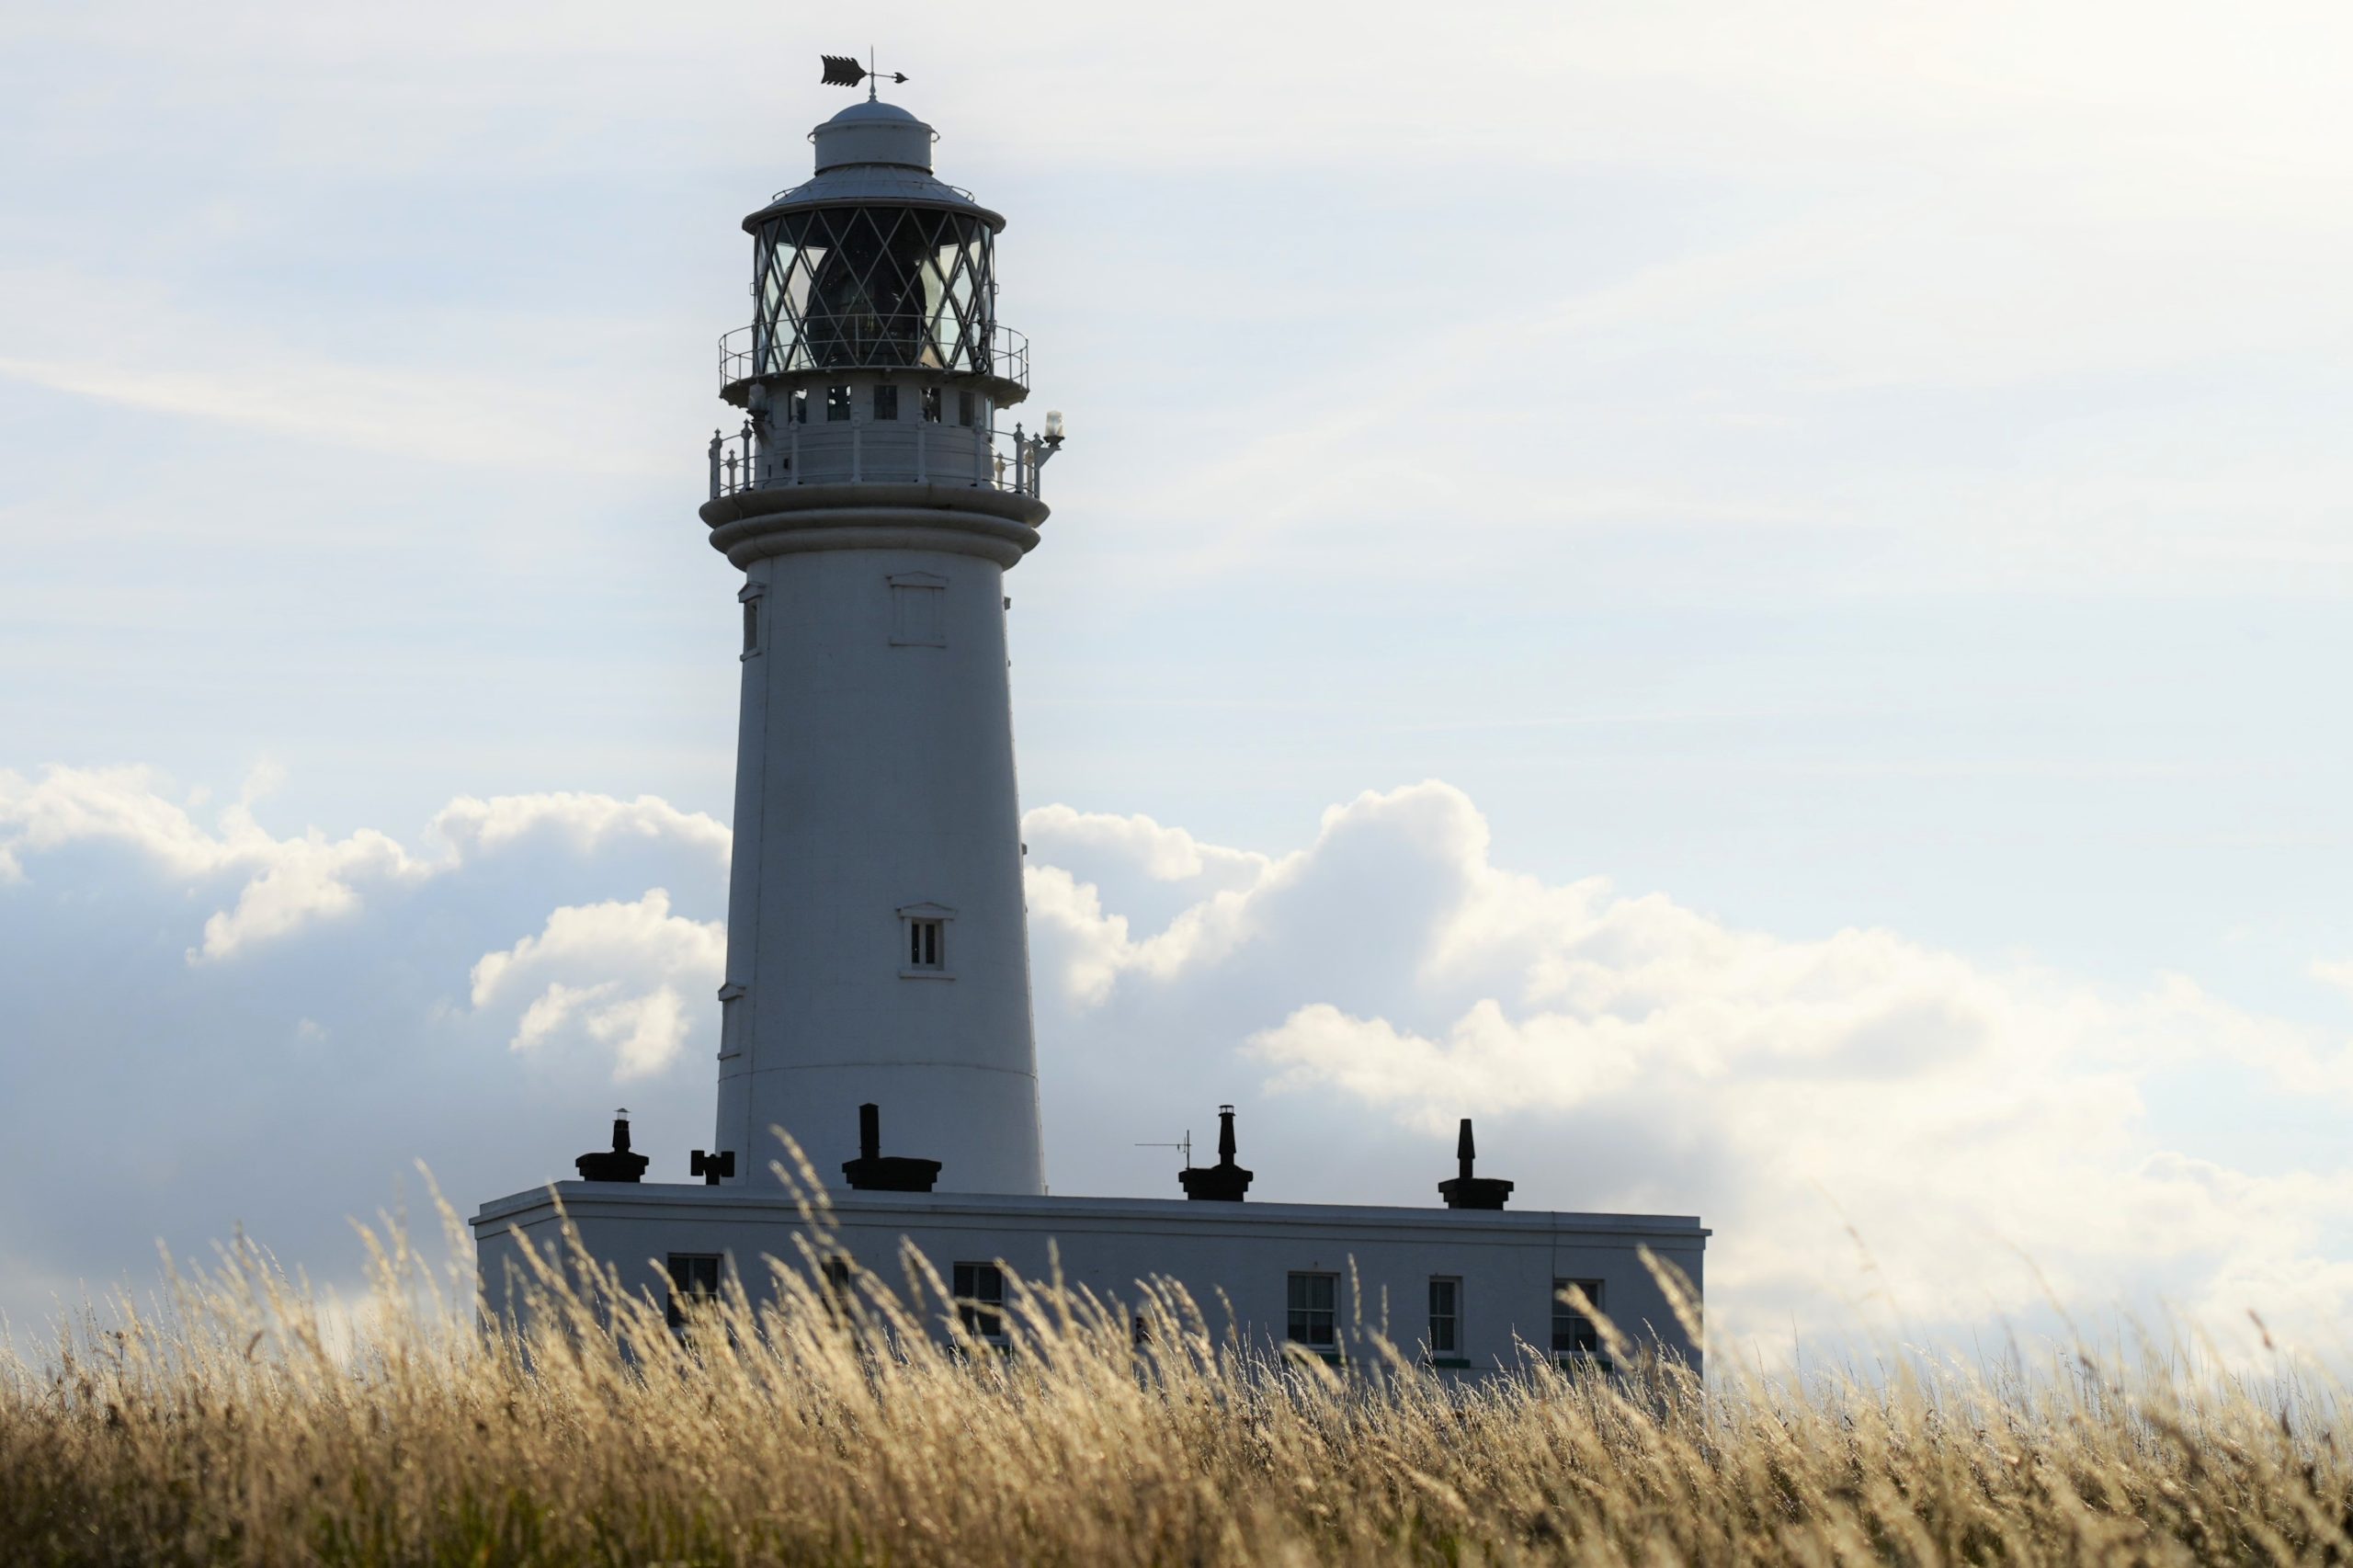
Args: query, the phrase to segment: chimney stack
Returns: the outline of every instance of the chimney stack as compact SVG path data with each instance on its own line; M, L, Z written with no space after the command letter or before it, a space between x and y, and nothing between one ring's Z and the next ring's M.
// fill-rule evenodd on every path
M1451 1209L1501 1210L1516 1184L1509 1180L1474 1176L1475 1147L1472 1119L1462 1118L1460 1123L1457 1153L1459 1176L1438 1185L1446 1206Z
M931 1192L942 1165L940 1161L901 1156L884 1156L880 1153L879 1105L870 1102L858 1106L859 1156L843 1164L842 1168L851 1188L858 1190Z
M1219 1164L1211 1167L1189 1167L1180 1173L1180 1182L1189 1200L1242 1201L1255 1174L1235 1164L1234 1108L1230 1104L1220 1107Z

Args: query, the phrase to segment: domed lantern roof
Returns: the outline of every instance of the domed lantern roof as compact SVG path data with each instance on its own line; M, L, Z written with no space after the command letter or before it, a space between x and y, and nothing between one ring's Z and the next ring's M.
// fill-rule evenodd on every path
M896 165L928 171L932 168L931 149L936 137L933 129L900 106L867 100L843 108L810 133L816 148L815 169L820 174L837 166L859 164Z

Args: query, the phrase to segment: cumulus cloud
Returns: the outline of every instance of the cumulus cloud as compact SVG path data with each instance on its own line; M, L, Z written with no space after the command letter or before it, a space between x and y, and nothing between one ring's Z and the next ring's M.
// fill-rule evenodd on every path
M657 1074L677 1059L688 1037L689 1018L681 985L699 999L716 991L725 962L724 921L695 921L673 915L667 892L655 888L635 902L563 907L552 912L540 936L524 937L510 949L486 954L473 966L470 998L478 1011L529 994L509 1044L516 1051L539 1052L583 1040L614 1059L613 1079L620 1083ZM613 976L582 983L561 976Z
M1173 1008L1197 1063L1204 1024L1237 1040L1284 1153L1346 1161L1328 1131L1373 1112L1407 1136L1356 1135L1415 1155L1430 1177L1457 1116L1486 1118L1482 1147L1531 1205L1699 1213L1718 1229L1708 1265L1722 1323L1826 1324L1864 1291L1854 1238L1876 1263L1868 1285L1914 1323L1952 1326L2037 1308L2048 1282L2067 1300L2172 1301L2230 1324L2254 1304L2316 1324L2353 1302L2325 1248L2353 1218L2353 1171L2253 1176L2159 1144L2146 1129L2143 1075L2154 1068L2263 1075L2276 1094L2345 1093L2344 1045L2308 1028L2233 1008L2177 976L2126 995L2027 965L1991 966L1871 929L1797 939L1738 929L1658 894L1624 897L1598 879L1553 885L1494 865L1486 823L1460 790L1435 782L1358 799L1327 813L1309 849L1250 863L1248 881L1218 880L1158 931L1132 931L1113 892L1049 867L1031 871L1033 928L1056 962L1077 1034L1096 1017L1122 1034ZM1365 1171L1382 1198L1427 1202L1419 1185ZM1134 850L1124 865L1152 877L1150 854Z
M2121 992L2021 962L1990 963L1870 928L1788 936L1745 929L1655 892L1627 896L1598 878L1551 882L1499 865L1485 819L1461 791L1433 781L1336 805L1303 846L1277 853L1213 846L1158 822L1043 807L1024 819L1050 1175L1058 1192L1174 1192L1161 1143L1239 1102L1245 1157L1269 1199L1427 1204L1449 1165L1453 1119L1478 1116L1483 1157L1528 1208L1697 1213L1716 1228L1707 1267L1713 1320L1728 1335L1833 1332L1866 1300L1930 1334L2035 1309L2044 1284L2076 1305L2169 1302L2225 1328L2254 1306L2277 1324L2320 1324L2352 1303L2353 1169L2247 1167L2155 1135L2145 1106L2157 1074L2295 1105L2350 1098L2344 1042L2311 1026L2241 1009L2177 975ZM683 1179L685 1150L706 1140L723 945L725 827L657 799L566 794L453 800L410 846L386 833L271 832L258 788L216 812L146 770L0 775L0 849L16 869L0 890L0 1008L15 1033L0 1062L0 1135L34 1167L74 1170L72 1202L0 1191L0 1249L19 1281L143 1276L156 1233L190 1251L238 1221L325 1277L349 1248L343 1226L422 1155L462 1205L568 1174L624 1084L655 1179ZM43 1303L0 1285L0 1309L37 1315Z

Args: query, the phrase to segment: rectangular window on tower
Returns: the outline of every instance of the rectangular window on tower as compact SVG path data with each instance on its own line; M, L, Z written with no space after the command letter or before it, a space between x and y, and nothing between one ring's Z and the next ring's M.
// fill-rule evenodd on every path
M887 579L891 593L891 643L899 646L944 647L944 598L949 581L945 576L929 573L910 573L892 575Z
M758 600L746 598L743 603L744 627L744 638L743 653L747 656L758 651Z
M979 411L980 400L976 393L969 390L963 390L959 392L960 425L971 428L979 423Z
M877 384L873 389L872 417L876 422L896 422L898 418L898 389L894 384Z
M913 970L944 970L943 954L944 922L938 918L909 918L907 925L909 946L908 967Z
M790 393L790 423L805 425L808 420L809 394L805 389L799 389Z
M826 418L828 422L847 422L852 417L851 400L851 389L845 384L827 387L826 401Z
M922 417L925 422L937 424L942 421L942 391L938 385L925 387L922 395Z

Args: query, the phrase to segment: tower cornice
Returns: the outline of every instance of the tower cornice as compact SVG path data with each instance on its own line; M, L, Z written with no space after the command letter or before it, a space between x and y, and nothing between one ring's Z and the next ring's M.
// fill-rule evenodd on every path
M1050 507L1029 495L973 486L919 483L848 483L799 485L743 492L708 502L699 514L711 529L710 543L740 569L769 557L820 551L893 549L932 550L977 556L1009 569L1037 544Z

